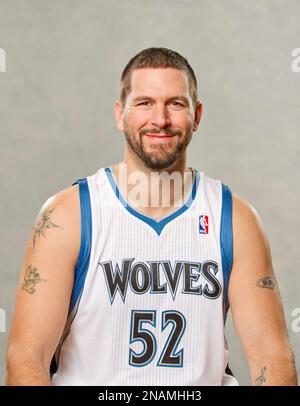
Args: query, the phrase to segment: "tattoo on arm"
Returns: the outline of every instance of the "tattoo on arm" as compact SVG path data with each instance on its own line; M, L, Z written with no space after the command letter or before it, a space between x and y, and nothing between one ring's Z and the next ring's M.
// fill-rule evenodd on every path
M38 238L42 235L45 237L45 233L44 233L47 228L63 228L55 224L51 221L51 215L54 210L54 208L51 209L45 209L38 218L34 228L32 242L33 240L33 250L34 252L36 242Z
M273 290L277 290L277 285L275 277L271 276L266 277L262 278L257 281L256 286L262 288L267 288Z
M31 294L32 294L36 291L35 286L38 283L43 282L41 281L47 282L46 280L42 279L41 278L39 273L38 272L37 268L34 267L33 268L31 264L27 267L26 271L23 284L22 286L22 290L24 290Z
M264 374L266 370L266 367L262 367L264 368L261 368L261 372L260 376L255 379L255 386L262 386L263 383L266 382L266 376L265 378Z

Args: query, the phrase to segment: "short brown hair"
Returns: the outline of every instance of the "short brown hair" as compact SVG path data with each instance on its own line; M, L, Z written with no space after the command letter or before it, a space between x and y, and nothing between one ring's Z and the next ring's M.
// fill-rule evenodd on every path
M136 55L128 62L121 75L121 86L120 99L124 107L127 97L131 90L131 75L133 70L145 68L172 68L184 71L187 74L189 86L189 90L194 107L195 108L198 100L197 89L197 81L193 70L186 59L178 53L166 48L151 47L143 50Z

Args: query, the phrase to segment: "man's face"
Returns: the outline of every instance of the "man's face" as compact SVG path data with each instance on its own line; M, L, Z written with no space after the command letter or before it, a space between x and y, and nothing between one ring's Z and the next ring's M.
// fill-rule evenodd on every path
M160 69L145 68L132 71L131 80L131 91L127 98L122 115L118 123L118 128L124 132L129 147L142 161L147 167L156 170L166 169L172 165L183 155L195 129L195 113L189 91L187 75L182 71L170 68Z

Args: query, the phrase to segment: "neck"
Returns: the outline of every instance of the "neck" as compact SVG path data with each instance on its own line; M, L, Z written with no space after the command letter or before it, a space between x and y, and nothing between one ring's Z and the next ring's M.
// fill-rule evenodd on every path
M158 171L146 167L137 158L129 157L125 155L123 160L112 167L121 192L123 196L129 205L149 216L156 218L160 218L165 216L182 206L187 199L191 191L194 175L192 169L186 167L186 158L185 153L182 158L171 167Z

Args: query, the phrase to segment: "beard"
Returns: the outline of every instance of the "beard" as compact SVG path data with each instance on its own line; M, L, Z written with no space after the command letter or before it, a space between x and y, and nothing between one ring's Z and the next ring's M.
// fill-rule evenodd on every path
M140 131L137 138L133 135L135 134L125 125L124 132L127 143L132 151L136 154L146 167L155 170L161 170L169 168L181 158L190 142L193 132L191 127L184 136L181 130L165 129L159 131L156 129L144 129ZM146 133L161 133L177 137L177 142L171 151L169 147L163 144L155 144L151 151L148 151L145 145L144 138Z

